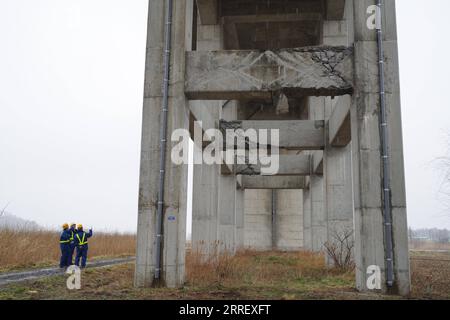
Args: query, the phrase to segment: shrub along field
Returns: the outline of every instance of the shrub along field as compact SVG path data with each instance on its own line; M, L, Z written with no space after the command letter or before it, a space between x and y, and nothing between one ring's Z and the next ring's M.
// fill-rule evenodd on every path
M54 265L58 263L60 255L59 240L59 233L50 231L38 230L34 231L20 230L0 229L0 271L25 268ZM135 236L129 234L109 233L94 232L94 236L89 239L89 258L131 256L135 255Z

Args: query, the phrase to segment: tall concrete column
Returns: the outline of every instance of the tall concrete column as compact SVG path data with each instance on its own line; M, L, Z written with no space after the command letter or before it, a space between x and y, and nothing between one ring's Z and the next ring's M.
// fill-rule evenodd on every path
M300 250L303 246L303 194L302 190L285 190L281 189L274 192L275 198L275 215L272 221L273 237L274 241L273 245L274 249L286 251L293 251ZM297 155L299 151L280 149L280 155Z
M236 207L235 209L236 201L236 192L237 184L235 175L220 175L218 185L218 205L219 229L219 248L221 252L225 252L233 254L236 252ZM221 119L226 120L237 120L237 109L238 101L230 101L221 108Z
M161 277L159 282L154 281L155 269L159 267L156 262L156 233L158 190L160 171L160 120L163 95L162 91L163 79L163 66L166 6L166 1L149 1L149 26L148 31L143 119L139 199L137 246L135 278L135 285L141 287L158 284L169 287L179 287L184 284L185 274L185 243L186 239L187 165L174 165L171 161L170 153L175 143L171 143L170 136L175 129L187 129L189 122L187 104L184 93L185 73L185 57L187 33L186 28L186 18L189 14L186 9L190 1L174 1L173 13L172 46L169 102L168 107L167 150L165 182L165 196L163 216L163 233L161 257Z
M312 250L312 241L311 210L311 196L310 187L307 187L309 188L303 190L303 236L304 240L303 241L303 245L304 249L308 250Z
M345 238L349 236L347 244L351 245L354 241L353 210L353 201L351 143L345 147L334 147L330 144L327 123L325 137L324 162L323 164L324 168L325 186L327 221L327 242L341 245ZM342 104L349 104L351 100L349 96L335 98L334 100L328 99L325 101L327 110L344 107ZM331 265L334 263L327 256L327 262Z
M330 144L329 137L329 127L327 122L325 133L324 167L327 224L327 242L339 244L345 237L353 232L353 209L352 171L351 154L351 145L344 147L334 147ZM349 38L349 32L348 23L352 23L345 14L344 20L334 21L324 21L323 42L324 45L343 46L347 46L352 42ZM342 96L344 97L324 98L325 114L325 118L329 119L335 109L348 107L351 103L351 96ZM327 262L331 265L333 262L327 256ZM349 243L353 242L353 235L350 236ZM349 8L349 2L345 5Z
M236 183L235 176L222 176L219 177L218 200L219 231L219 246L220 252L225 252L234 254L236 250L236 213L235 209Z
M325 207L324 180L323 176L316 175L312 175L310 179L311 207L311 229L312 241L311 248L312 246L312 251L317 252L323 251L325 242L327 241L327 224Z
M206 259L216 254L219 239L218 234L218 227L219 223L218 216L218 186L220 165L216 164L207 165L202 161L198 161L193 167L193 185L192 218L192 248L193 252L200 254ZM220 102L198 101L190 101L191 112L203 116L197 121L202 121L203 131L214 128L219 118L219 110L221 106ZM204 149L203 142L199 141L194 146L194 153L197 153L198 157L193 159L203 160L202 155ZM197 122L195 129L198 136L204 135ZM197 140L203 140L198 137Z
M213 255L217 254L219 241L218 195L220 169L220 165L208 165L203 163L194 165L193 183L192 236L192 247L193 251L201 254L207 259ZM213 25L203 25L198 18L197 31L197 51L221 50L223 47L223 40L222 29L219 24ZM214 129L220 117L221 109L223 102L219 101L190 101L191 111L195 112L199 116L197 120L202 121L203 130Z
M325 188L324 179L323 175L312 173L310 177L310 194L311 204L310 208L311 212L311 247L312 251L317 252L323 251L325 242L327 241L327 226ZM324 100L322 97L309 97L309 114L311 120L325 120ZM323 151L316 151L311 153L313 157L318 157L321 153L323 156Z
M366 282L369 275L367 271L369 266L377 266L381 268L382 284L382 292L397 292L405 296L410 290L410 279L404 169L400 102L397 40L395 10L395 0L384 0L385 4L381 11L384 27L385 85L389 139L391 191L393 249L395 282L393 288L389 289L386 284L386 262L383 219L383 178L380 136L379 109L378 57L377 53L376 30L368 28L367 20L371 17L367 13L368 7L375 4L374 0L353 1L353 9L355 41L354 46L355 85L351 112L354 178L355 224L355 254L357 271L357 289L368 290Z
M254 249L255 250L268 251L272 250L272 203L271 198L272 190L255 190L245 189L245 224L244 243L246 248Z
M303 194L302 190L276 190L275 194L276 198L276 216L274 230L275 228L275 249L286 251L299 251L303 246L304 237L303 232Z
M203 255L206 260L216 252L218 241L218 218L217 214L218 192L218 175L217 173L219 169L217 165L198 164L194 165L193 180L192 224L192 248L193 252Z
M236 249L243 249L244 247L244 240L245 224L245 220L244 216L245 212L245 190L238 188L236 188L235 200L236 222Z

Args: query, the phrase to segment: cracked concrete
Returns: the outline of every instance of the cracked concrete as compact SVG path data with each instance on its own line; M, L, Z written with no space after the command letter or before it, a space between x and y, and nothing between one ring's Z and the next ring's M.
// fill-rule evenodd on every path
M351 93L353 80L352 49L347 47L336 47L322 46L318 47L297 48L272 51L224 51L204 52L198 51L186 53L186 96L193 100L232 100L250 98L264 98L269 99L275 94L282 92L289 98L300 97L314 93L314 95L336 96Z

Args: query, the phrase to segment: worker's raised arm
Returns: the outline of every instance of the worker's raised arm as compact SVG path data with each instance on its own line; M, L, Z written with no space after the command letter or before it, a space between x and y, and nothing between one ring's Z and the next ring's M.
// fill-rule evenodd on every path
M89 229L89 233L86 233L86 236L89 238L93 236L93 232L92 229Z

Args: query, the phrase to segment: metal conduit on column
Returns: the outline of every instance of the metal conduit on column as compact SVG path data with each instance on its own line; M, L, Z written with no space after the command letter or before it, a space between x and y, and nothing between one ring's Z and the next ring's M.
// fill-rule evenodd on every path
M160 165L159 188L158 194L157 215L156 246L156 258L155 279L159 280L161 276L162 263L162 259L161 255L163 230L162 229L164 204L165 172L167 137L168 113L168 98L169 92L170 70L171 43L173 4L172 0L166 0L166 17L165 44L163 68L164 70L163 97L161 122L160 127Z
M387 277L387 286L392 287L395 281L394 276L393 238L392 231L391 189L390 173L389 150L389 142L386 105L385 86L384 63L383 25L381 12L384 4L382 0L377 0L377 19L376 23L379 65L380 108L380 135L382 156L383 182L384 230L385 252Z

